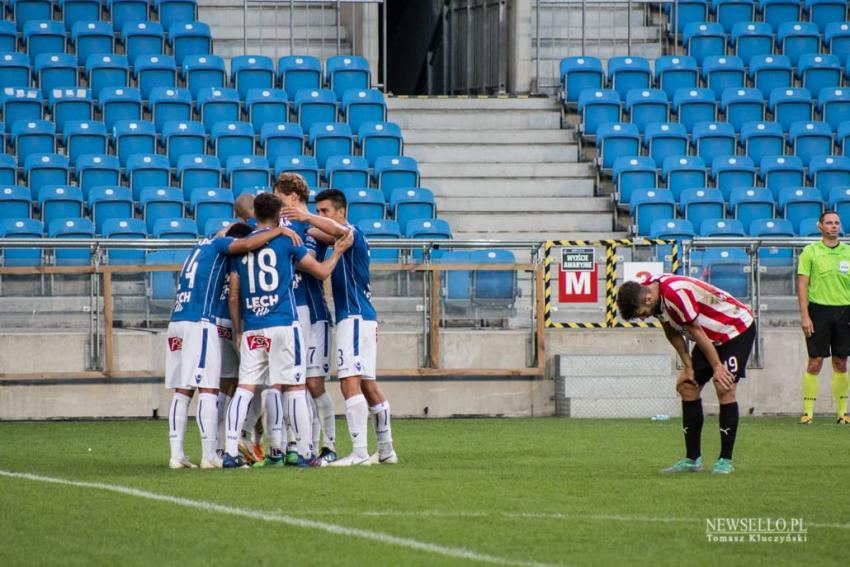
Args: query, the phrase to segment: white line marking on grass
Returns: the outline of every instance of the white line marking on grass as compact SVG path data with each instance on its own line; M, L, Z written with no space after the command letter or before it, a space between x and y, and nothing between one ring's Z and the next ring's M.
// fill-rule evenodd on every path
M332 534L364 539L458 559L463 559L493 564L526 567L548 567L547 564L517 560L479 553L468 549L444 546L378 532L344 526L274 513L228 506L211 502L191 499L152 492L125 486L94 482L77 481L28 473L22 473L0 470L0 476L66 486L106 491L196 509L269 522L280 523L301 528L320 530Z

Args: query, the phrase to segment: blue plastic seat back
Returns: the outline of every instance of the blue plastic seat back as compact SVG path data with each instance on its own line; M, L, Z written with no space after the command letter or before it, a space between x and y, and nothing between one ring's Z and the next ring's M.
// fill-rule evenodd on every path
M587 57L578 56L563 58L560 62L560 81L563 88L565 102L577 104L580 93L586 89L602 89L604 81L604 73L601 61L595 57Z
M260 55L244 55L233 57L231 61L231 83L238 91L244 101L250 89L272 89L275 85L275 72L274 63L271 58Z
M472 299L474 303L495 308L509 308L514 305L517 294L517 272L509 270L492 270L481 269L473 271ZM474 250L469 252L470 258L470 263L478 264L508 265L517 263L514 254L508 250L491 249L487 250Z
M189 201L195 189L221 186L222 173L220 162L217 157L204 155L184 155L179 157L177 168L177 176L183 191L185 201Z
M703 265L705 272L705 281L725 291L736 298L747 298L749 294L750 275L747 270L750 265L749 257L743 249L733 248L709 248L703 256Z
M117 154L122 165L127 165L129 157L136 154L154 154L156 150L156 131L153 122L138 120L119 120L114 123L113 130L113 139Z
M744 123L751 122L760 121L764 120L765 112L765 102L761 93L758 89L750 88L730 88L724 90L721 96L721 108L725 114L726 120L734 127L736 132L740 132Z
M683 32L686 26L691 23L698 23L708 21L708 10L709 2L706 0L683 0L674 5L666 4L663 6L668 13L668 21L671 22L671 28L677 22L679 35ZM677 5L678 7L678 14L673 13Z
M235 198L232 191L226 189L216 188L200 188L193 191L190 200L190 209L193 213L198 226L205 226L207 221L214 218L230 218L234 216L234 204Z
M777 44L783 54L788 57L792 66L797 66L800 55L811 53L818 53L820 48L820 32L817 25L809 22L797 21L799 22L786 22L777 27Z
M94 102L89 89L79 88L69 88L59 89L51 89L48 95L48 106L58 133L63 133L66 123L74 121L92 121L94 114Z
M701 188L707 186L708 174L706 166L703 159L697 156L671 155L664 158L662 170L662 178L673 195L675 200L678 201L683 190L687 188Z
M789 132L791 124L800 121L805 121L812 120L813 112L813 104L811 94L807 89L801 88L778 88L771 91L769 102L769 107L774 116L776 121L781 124L785 132Z
M51 90L55 88L72 88L78 86L78 80L76 60L73 55L60 53L45 53L38 55L35 59L35 64L34 69L36 78L43 94L47 94Z
M142 112L142 100L140 91L136 88L128 87L106 87L100 92L99 104L104 121L108 129L113 129L116 123L123 120L136 121L140 121Z
M728 205L729 211L733 217L741 221L745 227L749 227L754 220L773 218L775 211L775 204L772 193L768 188L762 187L739 187L732 190Z
M724 55L726 42L725 35L725 30L721 24L708 22L694 22L686 25L683 31L682 40L687 49L688 55L693 56L701 66L706 57Z
M583 135L594 136L600 124L620 121L621 111L622 106L619 95L615 90L584 90L579 94L578 111L580 118L580 128Z
M204 125L208 132L212 131L213 126L217 123L229 122L234 123L239 121L241 117L240 103L238 92L234 89L224 88L204 87L198 92L196 104L198 112Z
M83 154L77 158L75 164L77 184L81 187L85 199L87 200L88 194L93 187L104 186L114 186L120 184L120 162L116 156L108 155L101 155Z
M67 218L63 219L55 219L48 226L48 236L52 238L93 238L95 234L94 226L90 220L83 218ZM91 251L88 249L72 248L57 248L54 253L55 262L56 266L89 265L91 262Z
M823 198L827 198L831 189L836 186L846 186L850 185L850 158L843 156L814 156L809 160L808 175L812 185L820 190Z
M201 89L208 88L224 88L226 85L226 70L224 60L219 56L204 54L206 55L194 55L188 56L181 62L178 58L177 62L182 68L182 75L186 83L186 87L190 92L194 98L197 98ZM239 100L238 94L236 99Z
M164 156L153 154L134 154L129 157L126 166L125 173L132 191L132 195L134 200L138 201L143 190L148 187L168 186L170 183L170 165L168 159Z
M53 153L56 151L55 128L53 122L42 120L34 120L30 121L19 121L14 124L12 128L12 142L16 149L19 165L23 165L23 162L26 156L35 153Z
M25 88L30 86L30 76L32 71L30 59L25 54L13 52L8 52L0 54L0 85L7 87L18 87Z
M850 23L844 21L842 22L831 22L827 24L824 34L824 45L826 48L826 52L830 53L839 58L840 65L845 66L847 63L848 55L850 55Z
M152 233L156 222L160 219L166 219L183 217L184 213L184 198L183 193L179 188L165 187L149 187L142 190L139 201L139 205L147 232Z
M95 187L89 193L89 199L88 203L97 234L102 234L103 224L107 219L128 218L132 218L133 214L133 196L131 190L125 187L115 186L117 187Z
M612 178L617 191L618 198L617 203L622 207L628 207L633 190L643 188L650 189L658 186L656 165L652 158L645 156L621 156L616 159L613 165Z
M202 22L196 21L192 22L174 22L168 29L168 36L169 42L172 46L173 52L178 65L182 65L186 58L193 55L207 55L212 53L212 36L208 25Z
M127 218L123 219L116 218L105 220L102 227L103 237L107 238L124 239L143 239L147 238L147 231L144 223L141 219ZM145 261L145 250L140 248L138 249L111 249L107 251L107 263L111 265L144 265Z
M408 238L437 239L452 239L452 232L448 222L443 219L437 218L429 219L409 219L407 229L404 236Z
M673 103L673 109L678 118L678 122L682 123L687 128L688 132L692 131L694 124L701 122L710 122L716 120L717 105L715 93L710 89L704 88L695 88L693 89L680 89L674 94Z
M401 187L418 187L420 179L418 164L415 158L407 156L384 156L376 158L374 166L374 185L381 189L384 194L385 199L389 199L393 189Z
M159 219L154 224L153 236L158 238L196 239L198 236L198 227L195 220L186 218L174 218L170 219Z
M778 207L782 212L784 217L790 221L794 227L795 232L799 232L800 224L803 219L819 217L823 210L825 205L822 194L818 188L814 187L789 187L781 190L779 196Z
M833 144L833 136L831 126L824 122L802 121L792 123L789 133L789 145L793 148L793 153L801 159L807 167L812 157L819 156L827 156L832 154Z
M52 19L52 13L53 9L52 2L48 0L18 0L16 1L7 3L12 14L13 20L17 25L17 31L22 32L26 24L32 21L42 21Z
M265 156L273 161L277 156L296 155L304 154L304 132L299 123L285 122L279 123L267 123L262 126L260 133L260 145L263 147Z
M335 94L331 91L327 89L307 89L298 91L295 95L293 108L298 121L305 131L309 131L311 126L315 123L335 122L337 115L337 102Z
M674 122L668 123L656 123L648 124L643 137L643 143L646 148L648 155L654 160L656 167L660 167L667 156L676 155L684 155L688 153L688 133L684 125Z
M640 135L636 125L629 123L607 123L600 126L597 132L596 143L599 154L598 161L603 169L611 169L616 158L620 156L626 156L639 155L640 143Z
M102 3L98 0L60 0L58 3L62 10L63 20L66 32L71 32L76 24L80 22L89 22L101 20Z
M17 51L17 30L14 22L6 21L0 21L0 52L5 53Z
M25 176L31 188L41 187L47 185L64 185L68 184L69 178L69 162L67 157L59 154L52 153L48 154L31 154L25 158L24 167Z
M309 143L318 162L321 169L324 169L329 156L350 155L353 150L352 132L348 124L342 123L314 123L311 127L309 133Z
M665 189L652 189L637 189L633 192L630 204L630 214L633 220L636 234L640 236L648 235L654 220L674 218L676 205L671 192Z
M5 127L7 132L11 130L11 126L16 122L20 120L38 120L42 118L43 112L43 103L41 89L27 88L3 87L2 98L1 97L3 109Z
M340 189L367 187L369 186L369 165L367 159L361 156L347 155L336 155L328 158L326 164L325 173L325 177L328 187Z
M719 236L746 236L743 224L736 219L713 218L704 220L699 226L699 235L704 237Z
M748 65L751 58L757 55L772 55L774 46L774 33L769 23L750 21L740 21L732 25L731 44L736 55L741 58L745 65Z
M672 100L675 91L680 88L694 88L698 86L699 82L699 70L695 59L688 56L669 55L660 57L655 60L655 81L659 88L667 94L668 99Z
M802 86L815 96L823 89L841 87L842 67L838 57L830 54L804 54L799 57L797 68L797 76Z
M342 115L353 131L358 131L361 125L366 122L381 122L387 120L387 108L383 93L377 89L354 89L343 92L341 107Z
M264 156L244 155L235 155L227 159L226 166L226 172L231 190L235 192L248 187L270 186L270 166L268 161Z
M357 226L369 241L381 239L392 239L401 238L401 232L396 222L392 220L382 219L366 219L360 221ZM372 262L385 263L395 263L399 261L399 250L397 249L370 247L370 258Z
M32 197L28 188L15 185L8 185L0 187L0 220L9 219L30 218L32 213Z
M275 164L275 177L277 177L283 172L287 171L300 174L305 180L310 187L319 187L319 169L317 160L312 156L300 155L298 156L281 156L276 159Z
M753 0L716 0L712 3L715 9L717 22L721 24L724 30L727 34L731 32L735 24L741 22L749 22L755 19L755 8Z
M781 125L775 122L758 122L747 122L742 125L740 139L745 155L751 158L754 163L760 163L764 157L782 155L785 150L785 139Z
M692 136L692 142L696 149L696 154L706 160L711 159L717 155L734 155L737 147L737 141L734 128L729 122L701 122L694 125Z
M724 55L720 56L710 56L705 58L702 67L702 76L707 87L714 91L716 98L721 98L723 91L728 88L743 88L745 84L746 75L743 61L740 57L731 55L727 56Z
M357 143L361 149L361 153L368 161L372 167L377 158L383 156L398 156L403 154L403 140L400 127L392 122L366 122L360 125L357 135Z
M766 23L770 24L773 30L777 29L779 25L785 22L794 22L801 19L801 11L803 3L799 0L759 0L759 8Z
M164 124L162 131L162 142L172 167L176 167L181 157L186 155L205 154L207 146L207 135L203 124L199 122L185 121L171 121Z
M0 238L42 238L44 231L44 227L41 221L25 218L16 219L0 219ZM42 263L42 248L7 248L2 250L3 266L8 267L37 266Z
M733 189L737 187L751 187L755 186L755 167L752 159L745 156L717 156L712 160L711 175L715 185L723 193L724 199L728 200Z
M637 125L640 132L644 132L647 124L667 121L669 113L669 104L666 93L659 89L635 89L628 92L626 98L626 107L631 122Z
M66 44L66 38L64 26L61 22L52 21L50 18L45 20L27 22L24 26L22 38L26 50L32 61L40 54L49 53L61 53L65 52Z
M165 36L163 27L159 22L147 21L132 21L127 23L122 27L121 32L122 42L125 48L125 53L130 61L134 62L141 56L159 55L164 53L164 48Z
M793 75L791 61L786 55L760 55L751 58L749 68L749 75L751 85L761 90L766 101L774 88L787 88L792 86L793 80Z
M726 206L722 193L717 189L711 188L689 188L683 190L680 196L679 205L680 215L689 220L696 226L701 226L702 222L708 219L724 218Z
M250 89L246 95L245 107L249 120L253 125L256 134L260 134L265 124L275 124L284 123L288 120L289 114L286 93L281 89Z
M611 88L618 93L621 100L625 100L628 91L634 89L646 89L650 87L652 75L649 63L645 58L641 57L619 56L608 59L608 77Z
M398 188L393 191L390 202L390 209L402 232L405 232L409 221L413 219L419 219L434 218L436 215L436 206L433 193L430 189L424 188L412 188Z
M210 137L210 141L215 150L215 153L221 162L226 163L231 156L238 155L253 155L254 151L254 137L253 128L249 123L243 122L217 122L213 125Z
M322 72L322 65L319 59L312 56L300 55L280 57L278 64L278 74L282 88L286 91L289 99L294 100L296 93L302 90L313 90L321 88Z
M818 108L822 116L824 121L828 123L833 130L840 130L840 126L846 122L850 122L850 89L846 88L824 88L819 92L818 103Z
M184 22L191 22L197 20L197 4L196 0L154 0L160 21L165 29L170 29L173 24Z
M149 94L149 109L158 133L162 131L165 124L171 121L187 121L191 120L193 103L191 94L188 90L184 89L165 87L154 87Z
M170 55L154 54L152 55L140 55L134 61L134 74L138 86L144 100L150 100L151 93L156 87L167 88L176 88L177 82L177 67L175 59Z
M96 99L100 99L103 89L110 87L129 87L129 62L126 56L114 54L91 54L86 61L86 74L89 88Z
M55 219L74 218L79 218L83 217L84 208L83 195L79 188L67 185L47 185L40 188L38 194L38 202L41 218L45 225L49 226Z
M359 188L357 189L348 189L344 191L346 196L347 204L347 211L349 222L356 225L362 220L371 219L381 219L385 217L386 203L380 190L365 188Z
M149 20L149 5L147 1L143 0L107 0L106 4L108 5L113 25L114 31L119 33L129 22L144 21Z
M808 13L810 21L815 24L820 32L823 32L828 24L832 22L847 20L847 7L846 2L839 0L805 0L805 9Z
M115 45L113 29L110 23L106 22L90 20L77 22L73 25L71 36L75 52L78 65L83 66L91 55L96 54L115 53Z
M328 58L326 62L326 83L336 96L337 100L341 100L343 93L348 90L355 89L368 89L371 85L371 73L368 62L365 57L350 55L340 55Z

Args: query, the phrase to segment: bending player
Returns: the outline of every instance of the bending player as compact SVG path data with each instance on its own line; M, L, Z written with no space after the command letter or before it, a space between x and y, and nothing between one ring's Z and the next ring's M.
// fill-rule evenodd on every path
M346 401L346 417L353 448L351 455L333 462L331 466L343 466L398 463L398 459L393 447L390 420L390 406L376 382L377 335L378 330L376 313L371 303L368 243L360 230L347 223L347 202L343 193L335 189L327 189L315 196L318 216L296 207L288 207L283 211L286 218L307 221L317 229L309 231L317 240L329 244L348 230L354 235L354 243L333 272L332 281L336 324L335 340L338 372L342 394ZM378 452L369 457L367 443L367 426L370 412L378 443Z
M312 434L305 387L306 371L303 336L297 318L293 291L294 265L320 279L329 277L341 256L352 244L353 236L346 232L335 243L334 253L321 264L302 246L293 246L289 239L275 238L262 247L233 262L237 271L231 271L230 305L234 328L239 336L240 350L239 384L228 408L226 450L223 461L224 468L247 467L237 450L248 406L258 385L269 383L268 435L270 447L265 465L283 465L282 438L283 420L291 422L296 435L299 466L318 465L318 461L311 462L310 445ZM272 194L261 194L253 201L258 227L256 234L278 231L281 201Z
M661 472L673 473L702 471L701 446L701 433L704 420L701 396L702 389L709 381L713 381L720 405L719 422L721 442L720 455L713 468L714 474L729 474L734 471L732 456L739 418L736 390L737 382L745 376L745 371L755 338L755 326L752 312L739 301L724 291L692 277L664 274L653 278L645 285L630 281L621 284L617 297L617 305L622 319L656 317L661 322L666 337L678 354L684 367L677 378L677 389L682 399L682 422L687 456ZM684 334L696 343L692 352L688 354Z

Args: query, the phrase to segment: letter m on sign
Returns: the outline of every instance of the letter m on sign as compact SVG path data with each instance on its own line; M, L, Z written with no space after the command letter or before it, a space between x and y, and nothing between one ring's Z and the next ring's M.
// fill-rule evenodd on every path
M595 265L593 271L567 271L559 270L559 302L564 303L597 303L598 299L598 285L597 268Z

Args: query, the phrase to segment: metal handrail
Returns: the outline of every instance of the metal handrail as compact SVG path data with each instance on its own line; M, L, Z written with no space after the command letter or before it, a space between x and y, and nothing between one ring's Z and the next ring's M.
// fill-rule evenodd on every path
M89 248L112 249L140 248L159 249L185 248L194 246L198 241L191 239L140 239L96 238L92 239L76 238L0 238L0 248ZM414 250L426 248L472 248L493 247L517 249L519 248L536 249L544 245L542 240L462 240L430 239L382 239L369 239L369 247L374 248L400 248Z

